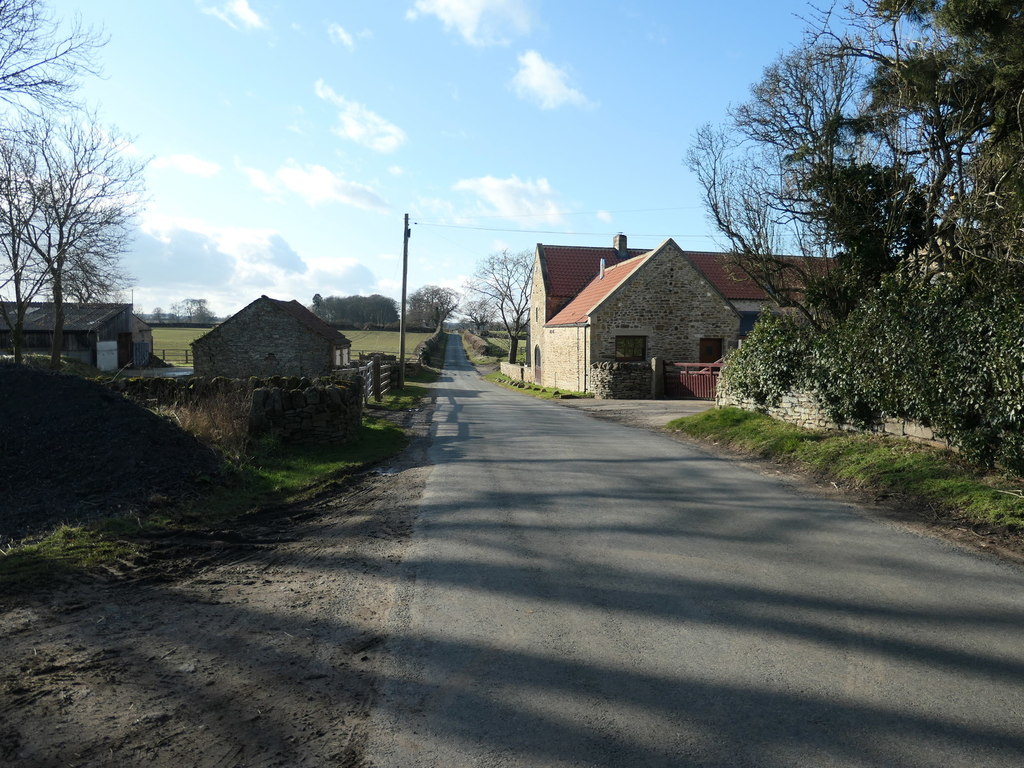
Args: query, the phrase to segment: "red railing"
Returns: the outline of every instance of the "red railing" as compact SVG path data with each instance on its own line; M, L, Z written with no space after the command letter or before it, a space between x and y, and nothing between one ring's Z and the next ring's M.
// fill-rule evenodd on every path
M665 365L665 395L669 398L687 398L712 400L716 399L717 387L717 382L722 366L721 362L713 363L671 363Z

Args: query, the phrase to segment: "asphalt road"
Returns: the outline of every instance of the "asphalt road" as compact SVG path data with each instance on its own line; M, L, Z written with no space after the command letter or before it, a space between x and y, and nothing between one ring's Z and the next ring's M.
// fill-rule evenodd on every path
M371 723L367 761L378 768L429 766L815 766L1023 766L1024 760L1024 572L877 521L847 505L819 498L657 434L609 422L495 387L477 378L457 343L450 343L447 372L438 386L429 478L386 651L385 678Z

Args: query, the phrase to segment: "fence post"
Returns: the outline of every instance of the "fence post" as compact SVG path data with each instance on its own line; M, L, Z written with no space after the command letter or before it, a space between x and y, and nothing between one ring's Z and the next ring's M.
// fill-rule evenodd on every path
M665 384L664 361L662 357L652 357L651 362L652 375L651 382L651 397L656 400L665 398Z
M380 402L382 398L381 395L381 362L379 356L374 356L371 364L372 378L373 394L375 402Z

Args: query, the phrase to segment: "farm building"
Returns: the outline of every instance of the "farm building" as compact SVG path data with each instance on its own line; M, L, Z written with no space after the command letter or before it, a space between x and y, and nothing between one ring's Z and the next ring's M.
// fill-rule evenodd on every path
M349 362L350 342L343 334L328 325L298 302L273 299L263 295L192 343L195 374L205 376L239 377L283 375L310 376L322 375Z
M671 238L652 250L628 248L625 235L619 234L610 248L537 245L531 297L530 360L532 380L543 385L581 391L592 391L592 366L607 362L647 362L656 357L675 362L714 362L737 345L768 302L767 297L752 281L730 271L721 254L683 251Z
M130 365L135 358L148 362L151 347L151 330L147 339L148 327L134 316L132 304L91 303L87 304L67 303L63 305L64 321L62 355L93 365L102 370L114 370ZM25 318L23 337L23 352L29 354L50 354L54 332L54 303L34 302L28 306ZM15 318L15 304L5 303L0 318L0 349L9 350L13 343L13 333L2 318Z

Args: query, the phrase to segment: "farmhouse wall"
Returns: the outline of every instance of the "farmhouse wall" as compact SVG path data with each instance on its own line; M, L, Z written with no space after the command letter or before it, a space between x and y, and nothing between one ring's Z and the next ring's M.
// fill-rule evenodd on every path
M540 329L541 337L534 337L534 344L538 343L537 339L542 338L541 380L539 383L544 386L581 392L587 391L590 358L589 341L590 329L584 326L564 326Z
M639 335L647 337L647 358L658 357L677 362L698 361L700 338L722 338L724 351L736 347L740 323L739 316L730 305L708 282L679 249L670 244L654 255L615 292L591 313L592 361L613 361L615 357L615 336L620 335Z
M590 390L598 399L650 399L652 395L652 368L649 362L603 362L594 362L590 369Z
M197 375L236 377L285 375L292 376L315 376L328 373L332 366L332 343L268 302L257 301L193 343L194 368Z
M828 431L842 431L895 436L937 447L957 450L948 441L935 434L934 430L916 422L890 419L883 417L865 428L832 420L811 392L803 391L793 391L783 396L777 405L769 407L760 406L751 399L742 397L729 391L721 378L717 400L718 407L734 406L746 410L762 412L774 418L803 428Z

